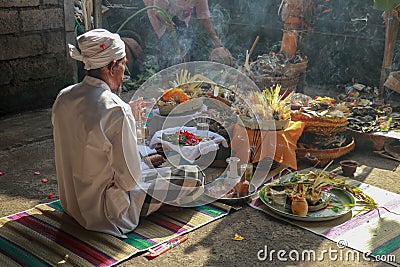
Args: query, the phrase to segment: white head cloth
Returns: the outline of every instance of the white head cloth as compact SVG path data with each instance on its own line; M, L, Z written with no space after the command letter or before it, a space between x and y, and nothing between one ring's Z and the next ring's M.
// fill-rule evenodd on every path
M84 63L84 69L88 70L93 69L97 69L103 67L107 65L114 60L120 60L126 55L125 50L125 43L123 42L118 34L114 34L104 29L95 29L85 33L77 37L78 44L81 51L81 53L74 45L68 44L69 48L69 53L71 57Z

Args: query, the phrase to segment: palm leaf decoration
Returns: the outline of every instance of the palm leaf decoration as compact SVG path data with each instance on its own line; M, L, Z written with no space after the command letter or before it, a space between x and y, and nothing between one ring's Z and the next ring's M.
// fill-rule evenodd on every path
M289 104L288 103L294 93L294 92L289 93L286 97L285 94L281 94L281 87L282 86L278 85L277 86L266 89L263 90L263 99L269 106L269 107L273 112L273 116L274 120L286 120L290 118L291 109Z

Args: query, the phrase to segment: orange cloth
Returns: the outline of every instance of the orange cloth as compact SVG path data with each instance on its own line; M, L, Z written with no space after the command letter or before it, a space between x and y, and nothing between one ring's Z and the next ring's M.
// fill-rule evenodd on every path
M247 129L237 124L234 126L233 135L231 142L231 149L235 152L235 156L240 158L240 164L250 162L255 163L266 157L272 158L276 161L296 170L297 170L297 165L296 152L297 142L301 135L302 135L305 124L302 122L295 122L293 120L285 130L277 131L263 131ZM251 154L251 147L254 147L254 155L250 160Z

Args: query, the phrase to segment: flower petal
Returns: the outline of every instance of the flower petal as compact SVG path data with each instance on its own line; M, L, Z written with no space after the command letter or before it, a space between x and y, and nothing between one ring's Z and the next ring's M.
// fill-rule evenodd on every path
M51 199L55 197L56 196L52 193L50 193L49 195L48 193L48 198Z
M40 171L36 171L35 170L34 175L40 175Z
M232 240L239 241L243 240L244 238L241 236L235 233L234 239L233 237Z
M44 178L43 177L41 181L43 182L41 183L47 183L48 181L48 179Z

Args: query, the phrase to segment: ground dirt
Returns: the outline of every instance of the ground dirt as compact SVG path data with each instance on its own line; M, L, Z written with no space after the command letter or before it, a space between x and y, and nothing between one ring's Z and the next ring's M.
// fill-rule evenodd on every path
M331 241L300 228L273 218L246 205L241 210L235 211L229 215L188 234L188 241L150 262L141 255L136 255L118 266L312 266L389 266L388 264L363 260L359 253L360 261L353 262L333 261L326 258L317 262L296 262L292 261L282 262L277 259L261 261L257 259L257 252L267 246L269 250L314 250L318 253L330 249L337 249L337 245ZM51 114L51 109L44 109L0 118L0 171L5 172L0 178L0 217L19 212L33 207L37 204L51 201L47 195L54 194L54 200L58 198L54 159L54 148L52 139ZM395 193L400 193L400 169L397 161L382 158L374 153L372 143L367 140L356 140L356 149L341 159L354 159L366 167L366 173L356 177L360 180ZM231 240L236 233L245 238L241 241ZM300 168L311 167L306 163L300 163ZM338 159L329 169L338 167ZM131 94L124 94L124 99L129 99ZM47 183L42 182L43 178L49 179ZM35 171L39 171L40 175L34 175Z

